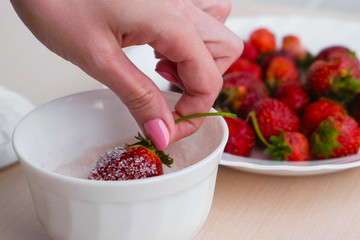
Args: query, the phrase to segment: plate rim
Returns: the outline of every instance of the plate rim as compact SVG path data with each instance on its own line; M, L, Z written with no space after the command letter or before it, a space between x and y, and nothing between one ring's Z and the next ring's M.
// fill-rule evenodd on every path
M266 171L280 171L278 170L284 171L305 172L309 171L330 170L343 170L351 168L360 166L360 155L358 154L349 156L343 158L359 158L358 160L354 159L354 161L345 163L331 163L312 165L302 165L304 166L299 165L273 164L269 165L261 164L255 164L257 163L246 161L248 162L240 161L236 162L231 160L224 159L224 156L232 154L224 153L222 158L220 161L220 165L231 167L242 168L247 168ZM319 161L324 161L322 160L314 160L306 162ZM238 158L246 158L250 160L252 158L243 157ZM265 161L276 161L274 160L265 160L259 159ZM233 155L232 155L233 157L238 157ZM338 160L340 159L335 159ZM327 161L329 160L324 160Z

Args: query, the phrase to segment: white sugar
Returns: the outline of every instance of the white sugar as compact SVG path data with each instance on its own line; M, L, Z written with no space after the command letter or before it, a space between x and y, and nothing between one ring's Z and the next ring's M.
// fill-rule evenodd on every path
M69 176L80 178L87 178L93 167L95 163L98 159L100 155L108 150L109 148L105 146L97 148L91 149L90 149L84 153L82 157L75 160L65 164L61 165L55 169L54 168L54 172Z

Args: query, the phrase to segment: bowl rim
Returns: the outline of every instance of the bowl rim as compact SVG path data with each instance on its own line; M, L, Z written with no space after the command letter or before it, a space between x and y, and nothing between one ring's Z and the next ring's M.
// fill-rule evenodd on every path
M12 142L13 148L19 159L19 162L28 166L34 170L50 178L59 180L65 183L80 184L90 187L95 186L126 186L150 184L163 181L174 178L180 177L189 173L211 162L212 158L224 149L228 138L228 128L224 119L219 116L211 117L219 119L223 134L221 140L216 148L208 155L204 158L189 166L174 172L167 173L159 176L142 179L138 179L121 181L97 181L60 174L41 167L31 161L27 160L17 148L17 139L23 125L31 116L41 109L49 105L72 97L91 94L98 92L106 92L106 94L115 94L109 89L97 89L93 90L89 90L75 93L60 97L61 98L54 99L37 107L23 117L21 121L17 125L13 133ZM162 91L164 95L176 95L180 98L180 94L172 91ZM212 107L211 112L217 112ZM220 157L217 164L219 166Z

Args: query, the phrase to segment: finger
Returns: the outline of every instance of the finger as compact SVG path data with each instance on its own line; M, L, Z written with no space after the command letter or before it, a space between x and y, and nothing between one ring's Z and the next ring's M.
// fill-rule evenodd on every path
M223 74L228 68L240 55L243 49L243 43L239 37L227 28L221 23L216 20L207 14L203 12L198 9L194 9L193 13L189 14L191 23L193 21L198 36L202 39L215 62L220 73ZM162 61L166 58L162 57L156 68L157 71L164 72L170 71L169 73L176 78L179 78L177 70L170 66L169 65L168 61Z
M163 55L156 51L154 51L155 58L160 59L164 59L165 57Z
M193 3L199 8L216 19L222 23L224 23L228 17L231 11L231 2L228 0L192 0Z
M101 38L98 36L96 42L92 42L81 56L87 55L86 59L81 60L78 65L82 67L84 71L111 89L121 100L125 104L145 135L151 139L159 150L164 150L170 142L170 133L169 129L174 129L175 125L173 116L169 107L161 92L153 81L140 71L128 58L122 50L115 38L110 33L106 36L104 33Z
M177 117L202 112L209 112L219 92L222 85L222 80L221 75L211 55L193 25L181 21L179 22L173 22L162 27L169 29L167 31L163 31L164 35L160 35L160 38L151 44L156 50L173 62L177 63L176 68L179 77L184 88L184 91L178 103L176 104L174 116ZM192 119L178 123L172 133L172 141L176 140L191 134L199 128L204 119ZM184 27L180 29L177 24Z
M243 49L243 44L240 38L208 14L198 10L197 12L190 14L191 20L195 25L199 35L206 45L207 48L210 52L219 70L220 74L223 74L228 68L240 55ZM176 64L172 63L156 50L155 52L155 56L160 59L156 67L156 71L167 80L183 89L180 77L178 75ZM230 9L230 3L225 0L213 0L209 1L199 0L193 0L196 6L204 10L205 12L211 9L216 9L216 11L224 13L224 19L229 15L226 9Z
M243 50L243 43L241 39L233 32L226 27L224 25L208 15L200 11L198 14L191 14L192 21L195 25L199 35L206 45L207 48L213 57L221 74L223 74L234 61L239 57Z
M156 65L155 71L160 75L171 83L177 86L182 89L184 89L184 87L178 74L177 69L177 65L175 62L171 62L171 61L165 58L164 58L160 60Z

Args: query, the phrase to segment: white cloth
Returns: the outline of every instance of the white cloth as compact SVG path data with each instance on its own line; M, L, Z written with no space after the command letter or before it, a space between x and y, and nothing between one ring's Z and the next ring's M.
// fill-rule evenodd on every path
M22 118L34 108L33 104L27 99L23 96L17 93L5 88L0 85L0 169L14 163L18 160L13 149L12 142L12 135L14 130L16 126Z

